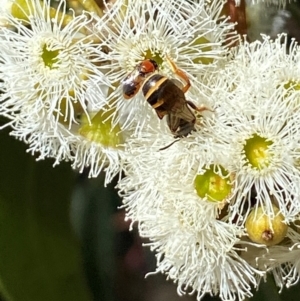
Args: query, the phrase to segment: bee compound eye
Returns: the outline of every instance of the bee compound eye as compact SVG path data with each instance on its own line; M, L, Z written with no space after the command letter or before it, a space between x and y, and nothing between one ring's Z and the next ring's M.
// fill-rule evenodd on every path
M158 65L156 61L151 59L149 61L151 62L153 71L158 70Z

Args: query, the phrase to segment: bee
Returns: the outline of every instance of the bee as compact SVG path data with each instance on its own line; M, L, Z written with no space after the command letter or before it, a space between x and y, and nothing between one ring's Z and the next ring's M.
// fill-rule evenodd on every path
M192 102L185 99L185 94L191 86L189 78L183 70L179 69L173 61L167 56L167 60L172 70L172 72L185 81L185 85L181 89L176 83L176 81L160 74L159 71L158 65L153 59L147 59L138 64L135 68L123 81L123 95L125 99L129 99L135 96L141 88L144 96L148 103L154 108L159 119L161 119L166 116L168 126L175 138L185 137L195 129L196 116L191 109L201 112L207 109L206 107L199 108Z

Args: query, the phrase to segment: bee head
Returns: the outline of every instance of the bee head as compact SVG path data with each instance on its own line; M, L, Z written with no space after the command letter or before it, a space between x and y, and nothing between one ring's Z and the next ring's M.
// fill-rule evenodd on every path
M138 65L138 69L140 76L142 76L144 77L151 73L152 73L158 70L158 65L155 60L149 59L147 59L143 61Z

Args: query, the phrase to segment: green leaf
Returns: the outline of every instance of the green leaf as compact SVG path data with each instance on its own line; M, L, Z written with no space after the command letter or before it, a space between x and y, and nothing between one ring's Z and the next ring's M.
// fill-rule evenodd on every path
M69 301L79 300L83 301L91 299L85 282L81 264L80 244L75 240L69 221L69 204L71 197L71 190L73 186L74 176L69 164L62 164L54 168L52 166L53 162L49 159L36 162L33 157L25 152L26 145L8 136L7 132L1 131L0 136L1 145L0 150L0 284L0 290L5 300L18 301Z

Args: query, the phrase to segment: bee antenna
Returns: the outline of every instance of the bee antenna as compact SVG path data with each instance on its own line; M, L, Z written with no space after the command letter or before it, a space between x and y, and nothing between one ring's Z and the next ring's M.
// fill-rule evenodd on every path
M159 151L165 150L166 149L173 145L175 143L179 141L181 139L177 139L175 140L171 143L164 147L159 149Z

